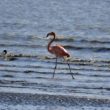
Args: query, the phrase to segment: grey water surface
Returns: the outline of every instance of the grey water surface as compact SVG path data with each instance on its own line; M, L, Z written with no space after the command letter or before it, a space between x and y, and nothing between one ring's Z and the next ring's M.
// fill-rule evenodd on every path
M6 61L1 56L0 61L0 99L2 99L0 102L0 108L6 110L45 110L104 110L109 110L110 94L110 0L0 0L0 53L5 49L17 56L15 61ZM58 62L58 67L54 79L52 79L52 75L55 64L54 56L50 54L47 50L47 45L50 39L46 39L46 34L52 31L56 32L57 36L56 44L58 43L62 45L69 51L71 55L70 64L75 79L73 81L69 73L68 67L65 62L61 58ZM33 94L39 97L45 94L48 98L41 97L41 102L41 103L37 103L39 101L36 97L36 102L31 99L27 98L30 93L30 97L33 97ZM21 102L16 100L17 98L25 96ZM10 97L13 97L13 94L17 94L16 97L12 98L16 103L16 104L12 101ZM60 97L60 95L63 97L60 103L57 99ZM77 98L87 100L89 101L78 100L77 103L75 102ZM74 101L67 98L65 97L73 97ZM49 103L42 102L44 99ZM50 99L53 103L48 102ZM34 102L30 103L30 99ZM97 103L101 101L104 103ZM53 96L55 96L55 101L54 99ZM27 103L23 102L27 101ZM6 99L5 94L7 97ZM27 94L27 96L24 95Z

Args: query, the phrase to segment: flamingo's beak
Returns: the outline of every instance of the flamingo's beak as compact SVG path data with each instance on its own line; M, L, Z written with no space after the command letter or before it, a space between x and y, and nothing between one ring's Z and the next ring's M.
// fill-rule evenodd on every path
M48 34L45 36L48 37L50 35Z
M51 33L48 33L46 37L51 36L55 36L55 33L53 32L49 32Z

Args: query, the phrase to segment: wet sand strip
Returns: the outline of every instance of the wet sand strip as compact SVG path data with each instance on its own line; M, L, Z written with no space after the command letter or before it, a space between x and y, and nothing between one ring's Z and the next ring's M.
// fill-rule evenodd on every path
M5 93L1 92L0 95L0 103L3 104L13 105L22 104L40 105L52 105L67 106L86 106L101 107L110 107L110 100L108 99L97 99L93 98L79 97L72 96L62 95L52 95L42 94L38 94L22 93Z

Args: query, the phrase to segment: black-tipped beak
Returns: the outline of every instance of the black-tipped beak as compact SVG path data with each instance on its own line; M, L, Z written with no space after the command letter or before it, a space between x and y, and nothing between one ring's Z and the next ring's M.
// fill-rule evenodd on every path
M55 33L53 32L49 32L51 33L48 33L46 37L51 36L55 36Z
M48 34L45 36L48 37L50 35Z

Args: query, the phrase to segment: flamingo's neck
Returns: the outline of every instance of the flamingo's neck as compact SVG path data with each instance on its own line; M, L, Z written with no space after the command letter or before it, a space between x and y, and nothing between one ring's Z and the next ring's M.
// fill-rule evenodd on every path
M53 35L53 39L49 42L47 47L49 52L50 50L51 52L51 45L52 43L55 39L55 35Z

